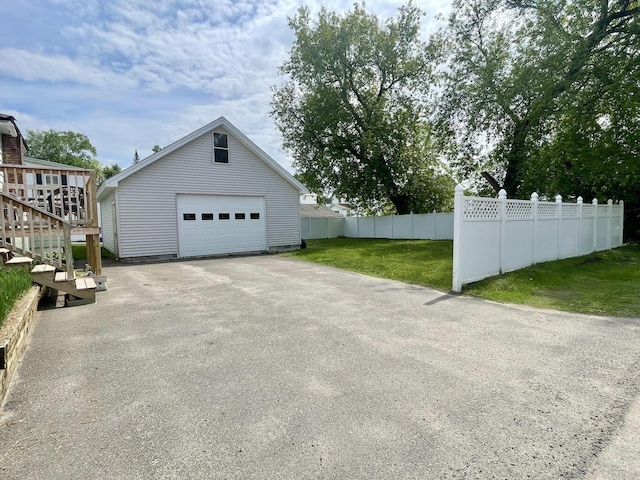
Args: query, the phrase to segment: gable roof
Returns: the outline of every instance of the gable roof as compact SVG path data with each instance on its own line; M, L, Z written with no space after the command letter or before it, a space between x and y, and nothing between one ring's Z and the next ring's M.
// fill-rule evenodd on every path
M43 167L47 168L63 170L84 171L90 171L90 169L86 169L78 167L71 165L54 162L33 157L25 156L24 159L24 164L27 166Z
M161 149L160 151L149 156L127 168L118 174L104 181L97 192L98 200L106 189L117 187L120 181L125 179L143 169L149 165L180 148L193 140L222 126L226 129L249 150L270 167L283 178L302 193L308 193L308 189L254 143L236 127L224 117L219 118Z
M335 212L324 205L314 204L300 204L300 214L301 218L344 218L340 213Z

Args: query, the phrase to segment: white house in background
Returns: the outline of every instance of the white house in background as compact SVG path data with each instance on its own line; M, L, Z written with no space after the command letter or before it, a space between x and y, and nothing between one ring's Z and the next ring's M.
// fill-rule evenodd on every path
M354 215L354 210L349 203L335 199L333 199L331 204L327 204L328 208L344 217Z
M124 261L164 259L298 249L301 243L299 194L308 192L306 188L226 119L221 117L144 159L104 182L98 192L98 200L101 204L103 240L105 247Z
M317 205L317 199L318 195L314 193L304 193L300 195L300 204L303 205Z
M324 205L319 205L317 202L318 195L314 193L305 193L300 195L300 214L301 218L340 218L341 216Z

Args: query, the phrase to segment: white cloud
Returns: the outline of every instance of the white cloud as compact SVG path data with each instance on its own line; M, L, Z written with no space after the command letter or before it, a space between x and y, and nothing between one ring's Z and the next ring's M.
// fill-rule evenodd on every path
M262 148L289 169L290 161L281 150L280 137L268 113L271 96L270 86L280 82L276 69L286 57L294 38L286 22L303 2L294 0L110 0L29 0L28 7L32 21L24 22L19 9L5 10L3 22L21 21L24 27L14 31L20 36L0 50L0 111L17 112L16 117L23 130L40 128L71 129L87 134L98 149L100 160L107 164L117 160L124 167L131 162L135 147L144 157L155 143L166 145L223 114ZM365 7L383 17L395 15L403 0L368 0ZM433 14L448 11L448 0L424 0L418 4L430 14L424 21L423 33L433 27ZM306 1L313 13L322 5L329 9L344 11L352 7L353 0ZM31 25L47 25L51 17L50 30L30 31Z

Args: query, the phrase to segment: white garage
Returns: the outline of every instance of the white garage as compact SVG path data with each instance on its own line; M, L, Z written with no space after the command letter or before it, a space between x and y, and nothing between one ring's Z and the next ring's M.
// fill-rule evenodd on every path
M169 145L103 182L97 194L101 207L103 245L123 262L149 261L255 252L276 252L300 248L301 239L299 194L309 192L301 183L257 146L225 118L221 117Z
M179 257L203 256L221 254L251 252L259 252L267 250L266 243L266 231L264 197L249 196L206 195L178 194L177 199Z

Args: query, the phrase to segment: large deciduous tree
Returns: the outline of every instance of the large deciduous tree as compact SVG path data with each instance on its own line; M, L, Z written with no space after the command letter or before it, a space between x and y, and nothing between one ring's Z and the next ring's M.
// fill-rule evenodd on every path
M97 152L87 136L83 134L70 131L56 131L51 129L46 131L36 130L28 130L26 141L29 146L30 154L35 157L50 161L74 166L82 168L95 169L100 172L101 165L97 158Z
M556 193L581 195L588 200L594 197L626 200L632 230L638 226L637 208L640 203L640 163L638 159L640 130L640 3L636 0L455 0L443 39L449 53L441 117L453 140L452 158L463 176L472 177L480 172L494 190L505 189L509 196L525 196L535 190L542 194L552 195Z
M432 83L433 55L431 48L420 40L419 32L421 11L410 3L400 8L397 18L380 21L377 16L367 13L363 5L355 4L352 10L341 16L323 7L313 19L308 8L302 7L289 23L296 37L288 60L280 67L280 73L288 78L287 82L274 90L272 115L283 137L284 148L293 156L299 175L311 190L347 199L361 207L376 210L392 204L398 213L431 211L451 201L453 182L444 172L435 155L429 126L425 121L423 97Z

